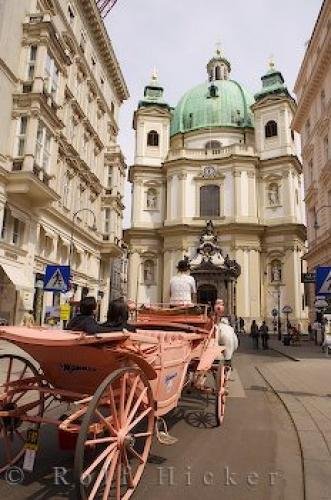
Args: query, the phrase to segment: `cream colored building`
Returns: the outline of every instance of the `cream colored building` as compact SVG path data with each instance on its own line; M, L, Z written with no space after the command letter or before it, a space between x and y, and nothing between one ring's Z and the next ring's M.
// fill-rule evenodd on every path
M100 303L102 318L105 314L109 297L109 279L112 260L122 254L123 189L126 171L124 159L117 142L119 109L123 101L128 98L128 91L111 43L94 0L11 0L0 3L0 241L0 317L6 318L10 323L19 322L24 311L34 308L38 320L42 322L46 309L69 298L79 300L86 293L95 295ZM67 264L71 261L73 269L73 286L67 297L42 291L40 287L46 264Z
M298 104L292 125L293 129L301 134L306 208L307 212L307 222L308 252L305 257L309 271L313 271L317 266L331 266L331 0L324 0L300 68L294 90L297 96ZM311 313L312 312L315 293L313 284L309 288L309 300Z
M188 91L173 110L163 99L163 89L154 74L134 115L134 128L136 132L136 149L134 165L130 169L129 177L133 187L132 226L126 233L125 238L130 250L129 275L129 296L141 302L167 302L169 298L169 280L176 271L177 261L185 256L195 258L207 220L212 220L224 258L237 261L241 268L241 274L233 284L227 312L249 319L271 318L272 309L278 307L277 298L280 293L280 306L289 305L294 309L290 319L304 320L307 314L300 278L305 239L304 210L302 198L302 167L298 158L293 134L290 127L296 106L285 85L282 75L272 64L262 79L262 89L254 97L236 81L232 79L230 62L217 50L207 66L208 80ZM198 282L198 300L209 300L222 292L210 280Z

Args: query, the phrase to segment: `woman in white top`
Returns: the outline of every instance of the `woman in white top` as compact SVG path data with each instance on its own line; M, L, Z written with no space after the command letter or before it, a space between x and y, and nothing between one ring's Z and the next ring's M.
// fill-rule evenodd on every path
M196 300L196 286L195 281L193 277L189 275L190 271L190 266L188 260L179 260L177 267L178 272L176 276L172 277L170 281L170 304L173 306L188 306L193 304Z

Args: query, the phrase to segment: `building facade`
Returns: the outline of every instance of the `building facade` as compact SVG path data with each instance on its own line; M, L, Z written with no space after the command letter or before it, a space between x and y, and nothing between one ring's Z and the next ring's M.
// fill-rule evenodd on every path
M331 123L331 0L324 0L300 68L294 90L297 96L298 106L292 124L293 129L301 134L306 209L307 213L307 228L308 252L305 257L309 271L313 272L318 266L331 266ZM313 306L315 298L315 288L313 284L308 286L309 290L309 303L311 316L313 320Z
M185 256L196 263L197 251L206 237L214 238L214 250L207 244L207 261L216 247L221 249L221 257L217 257L220 280L217 286L210 278L198 284L198 300L208 301L225 292L227 274L229 283L235 275L229 272L233 263L238 269L238 275L229 294L227 314L236 314L248 320L272 317L272 309L278 306L290 305L293 310L292 320L304 320L307 314L300 277L305 238L304 211L302 196L302 167L297 155L295 142L290 126L296 106L285 85L281 74L271 63L269 70L262 78L262 89L254 97L236 81L230 78L231 64L218 50L207 66L208 81L189 90L173 110L163 99L163 89L154 74L134 115L134 128L136 132L136 149L134 165L130 169L129 178L133 186L132 227L126 231L125 238L130 251L128 294L140 302L169 302L169 281L175 272L177 261ZM208 234L208 220L215 234Z
M70 298L75 301L87 293L97 297L100 305L100 315L104 317L108 304L111 261L122 254L123 193L126 170L124 159L117 142L119 109L123 101L128 98L128 91L111 43L94 0L12 0L0 4L0 229L0 316L12 323L18 323L26 309L34 309L37 321L42 323L47 310ZM73 286L66 297L56 293L42 291L42 281L46 264L71 264L73 271Z

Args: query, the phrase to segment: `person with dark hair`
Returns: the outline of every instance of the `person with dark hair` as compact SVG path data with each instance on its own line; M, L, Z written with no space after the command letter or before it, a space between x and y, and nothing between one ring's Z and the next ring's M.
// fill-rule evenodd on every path
M91 296L87 296L82 299L80 303L80 312L70 320L66 326L65 330L79 331L84 332L88 334L93 334L105 332L109 332L111 328L98 324L95 318L95 314L97 307L97 303L95 298Z
M132 325L128 324L129 312L127 303L123 297L121 297L110 302L107 314L107 321L101 325L104 327L108 327L108 331L120 331L126 329L129 331L135 331L135 329Z
M178 272L176 276L172 277L170 281L170 306L183 306L192 305L196 300L196 286L194 278L190 274L190 265L188 259L183 259L178 262L177 267Z
M259 328L257 324L255 318L252 322L251 327L251 332L250 334L252 338L253 344L253 345L258 351L259 347Z

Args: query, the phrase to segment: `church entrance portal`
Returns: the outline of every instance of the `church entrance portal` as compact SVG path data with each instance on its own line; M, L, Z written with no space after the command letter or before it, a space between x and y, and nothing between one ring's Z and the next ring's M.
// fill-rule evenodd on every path
M208 285L203 285L199 286L197 293L197 302L200 304L211 304L213 307L217 298L217 290L215 286L207 284Z

